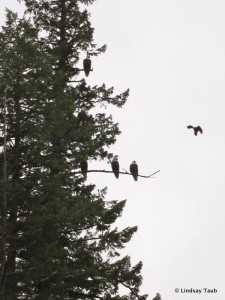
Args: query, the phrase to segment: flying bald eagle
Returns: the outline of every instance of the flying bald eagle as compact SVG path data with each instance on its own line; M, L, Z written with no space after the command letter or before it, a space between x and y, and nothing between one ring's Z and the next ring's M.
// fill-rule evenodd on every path
M187 126L188 129L193 129L194 131L194 133L197 137L197 135L199 131L202 135L203 131L202 128L200 126L194 127L191 125Z
M87 58L83 60L83 67L86 77L88 77L91 70L91 59Z
M133 176L135 181L139 180L138 179L138 166L136 162L137 161L132 161L132 164L130 166L130 172Z
M114 157L111 163L112 170L114 174L117 179L119 178L119 168L118 155L114 156Z
M156 297L153 298L153 300L161 300L161 297L159 293L158 294L157 292Z
M79 121L78 119L78 125L79 127L84 123L88 116L85 110L82 110L78 113L78 117Z
M87 178L88 164L89 163L85 160L83 160L80 164L81 171L85 179Z

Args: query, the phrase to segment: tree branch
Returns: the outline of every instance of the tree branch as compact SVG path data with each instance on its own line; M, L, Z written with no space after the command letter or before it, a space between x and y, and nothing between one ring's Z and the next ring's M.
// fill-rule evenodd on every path
M74 82L82 82L84 80L82 79L80 80L69 80L68 82L72 83L71 82L73 83Z
M149 175L138 175L138 177L147 178L153 178L152 176L161 171L159 170ZM98 172L109 173L113 173L113 171L101 170L88 170L86 171L90 173L93 172ZM119 172L119 174L128 175L132 175L132 174L126 171L127 172ZM81 171L78 171L74 172L70 172L73 174L80 174L83 172Z

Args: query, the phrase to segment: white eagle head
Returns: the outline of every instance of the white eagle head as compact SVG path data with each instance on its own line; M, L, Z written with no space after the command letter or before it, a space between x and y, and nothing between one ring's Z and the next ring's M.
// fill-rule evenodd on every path
M113 161L118 161L118 155L115 155L113 159Z
M132 164L136 164L138 163L134 160L133 162L132 160Z

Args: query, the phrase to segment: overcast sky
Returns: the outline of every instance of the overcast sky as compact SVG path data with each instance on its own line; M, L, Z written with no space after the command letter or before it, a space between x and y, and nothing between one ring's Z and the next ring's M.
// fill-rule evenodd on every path
M130 88L130 97L123 109L109 108L106 113L112 113L115 121L119 122L122 133L111 150L118 155L121 168L128 170L133 159L138 162L140 175L148 175L160 169L153 179L139 178L138 182L134 182L131 176L121 175L117 180L113 174L89 173L88 182L96 183L98 188L108 187L108 194L105 200L120 199L127 199L127 204L122 217L118 221L119 228L137 225L139 230L123 252L130 255L134 264L141 260L144 265L142 273L143 279L142 293L148 293L151 300L158 291L162 296L162 300L208 300L225 300L225 244L224 240L225 216L225 117L225 0L98 0L90 7L92 24L95 29L95 42L100 46L107 43L108 49L106 53L93 59L93 71L86 81L92 85L106 83L108 87L113 86L118 93ZM15 0L0 0L1 24L3 20L3 9L6 5L17 10L22 9ZM174 293L176 288L183 289L202 289L201 294ZM195 137L193 133L186 125L200 125L204 132ZM105 163L91 164L90 168L110 169L110 165ZM217 293L204 293L204 288L217 289Z

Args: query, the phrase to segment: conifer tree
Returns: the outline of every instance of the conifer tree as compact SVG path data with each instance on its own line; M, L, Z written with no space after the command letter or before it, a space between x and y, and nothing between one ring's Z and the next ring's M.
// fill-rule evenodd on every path
M93 42L93 29L90 24L89 15L85 7L95 1L57 0L25 0L26 14L20 20L15 13L7 10L7 21L0 34L0 115L1 137L3 138L4 117L6 115L8 143L1 150L1 189L5 193L0 193L1 207L0 299L4 300L21 299L127 299L131 296L146 300L146 295L139 295L139 288L143 279L140 274L142 262L132 267L129 256L121 257L119 252L131 238L138 227L128 227L120 232L113 224L122 213L126 201L106 201L106 188L99 193L95 193L95 186L86 183L86 177L81 174L75 174L84 160L111 159L112 153L108 152L108 147L114 143L119 132L118 124L114 124L112 118L105 113L92 114L92 109L104 105L124 106L129 90L115 96L112 87L108 88L104 85L91 87L85 81L82 63L87 53L90 58L106 51L106 45L99 48ZM87 119L80 126L78 114L82 110L87 112ZM127 287L126 295L120 295L119 286ZM77 74L83 79L76 83Z

